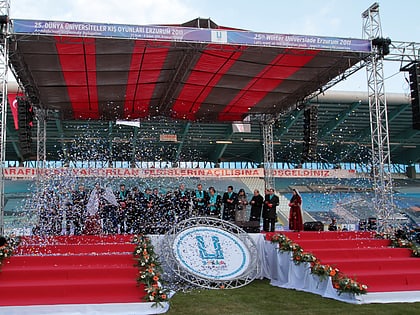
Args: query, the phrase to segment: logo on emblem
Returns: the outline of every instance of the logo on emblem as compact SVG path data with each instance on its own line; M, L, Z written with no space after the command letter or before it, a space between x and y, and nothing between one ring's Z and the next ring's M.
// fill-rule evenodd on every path
M222 280L226 280L238 277L247 269L250 261L250 255L248 249L240 239L234 235L222 230L212 227L195 227L184 230L177 235L173 244L174 255L180 264L190 272L203 278Z

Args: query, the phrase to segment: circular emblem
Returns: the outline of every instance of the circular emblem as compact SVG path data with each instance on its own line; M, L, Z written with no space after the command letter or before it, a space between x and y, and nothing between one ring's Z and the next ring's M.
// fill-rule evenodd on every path
M177 223L166 233L160 244L161 256L163 260L166 281L176 286L184 286L188 289L190 285L204 288L215 289L230 289L243 286L254 280L259 273L259 264L258 251L255 243L245 231L233 223L212 217L192 217Z
M212 227L193 227L183 231L176 236L173 245L174 254L179 263L190 272L194 274L208 279L223 280L227 280L235 278L239 276L248 268L250 260L250 254L244 243L236 236L225 231Z

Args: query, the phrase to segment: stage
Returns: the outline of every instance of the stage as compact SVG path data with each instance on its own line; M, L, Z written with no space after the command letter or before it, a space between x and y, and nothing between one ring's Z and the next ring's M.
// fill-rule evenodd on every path
M133 265L131 235L118 235L116 236L61 236L48 238L48 244L42 244L40 238L25 237L24 242L19 247L16 255L4 263L0 277L0 294L5 298L0 301L0 313L11 315L40 314L102 314L137 315L166 313L170 307L169 302L153 308L153 303L141 303L142 288L136 287L136 271ZM320 261L334 266L368 286L367 294L358 295L340 292L335 289L330 276L323 280L311 273L310 263L295 264L292 252L279 251L278 244L269 241L274 234L254 233L249 235L255 243L259 259L257 279L269 279L272 286L314 293L323 297L354 304L413 302L420 302L420 267L417 258L410 257L408 249L402 248L390 248L386 240L374 239L370 232L277 232L286 235L301 246L319 257ZM149 235L158 255L163 235Z

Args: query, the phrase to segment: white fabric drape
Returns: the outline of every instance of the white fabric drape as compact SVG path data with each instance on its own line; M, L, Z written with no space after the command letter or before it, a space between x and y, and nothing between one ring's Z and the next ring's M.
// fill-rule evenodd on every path
M337 290L333 288L332 282L330 277L323 280L319 277L310 273L310 263L304 263L297 265L292 261L292 252L284 252L278 251L278 245L265 240L263 245L259 244L259 251L262 263L262 271L261 276L270 280L270 284L274 286L308 292L320 295L324 297L354 304L386 303L407 302L420 302L420 291L390 292L381 292L369 293L362 295L357 295L346 293L339 294Z

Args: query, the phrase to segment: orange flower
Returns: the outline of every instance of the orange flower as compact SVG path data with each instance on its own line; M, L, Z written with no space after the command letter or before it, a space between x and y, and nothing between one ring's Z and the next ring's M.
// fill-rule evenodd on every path
M153 279L154 281L158 281L159 279L159 277L158 276L154 276Z
M161 297L163 300L166 300L167 298L166 294L162 294Z
M331 270L329 275L333 277L334 276L336 275L336 271L337 270L333 269Z

